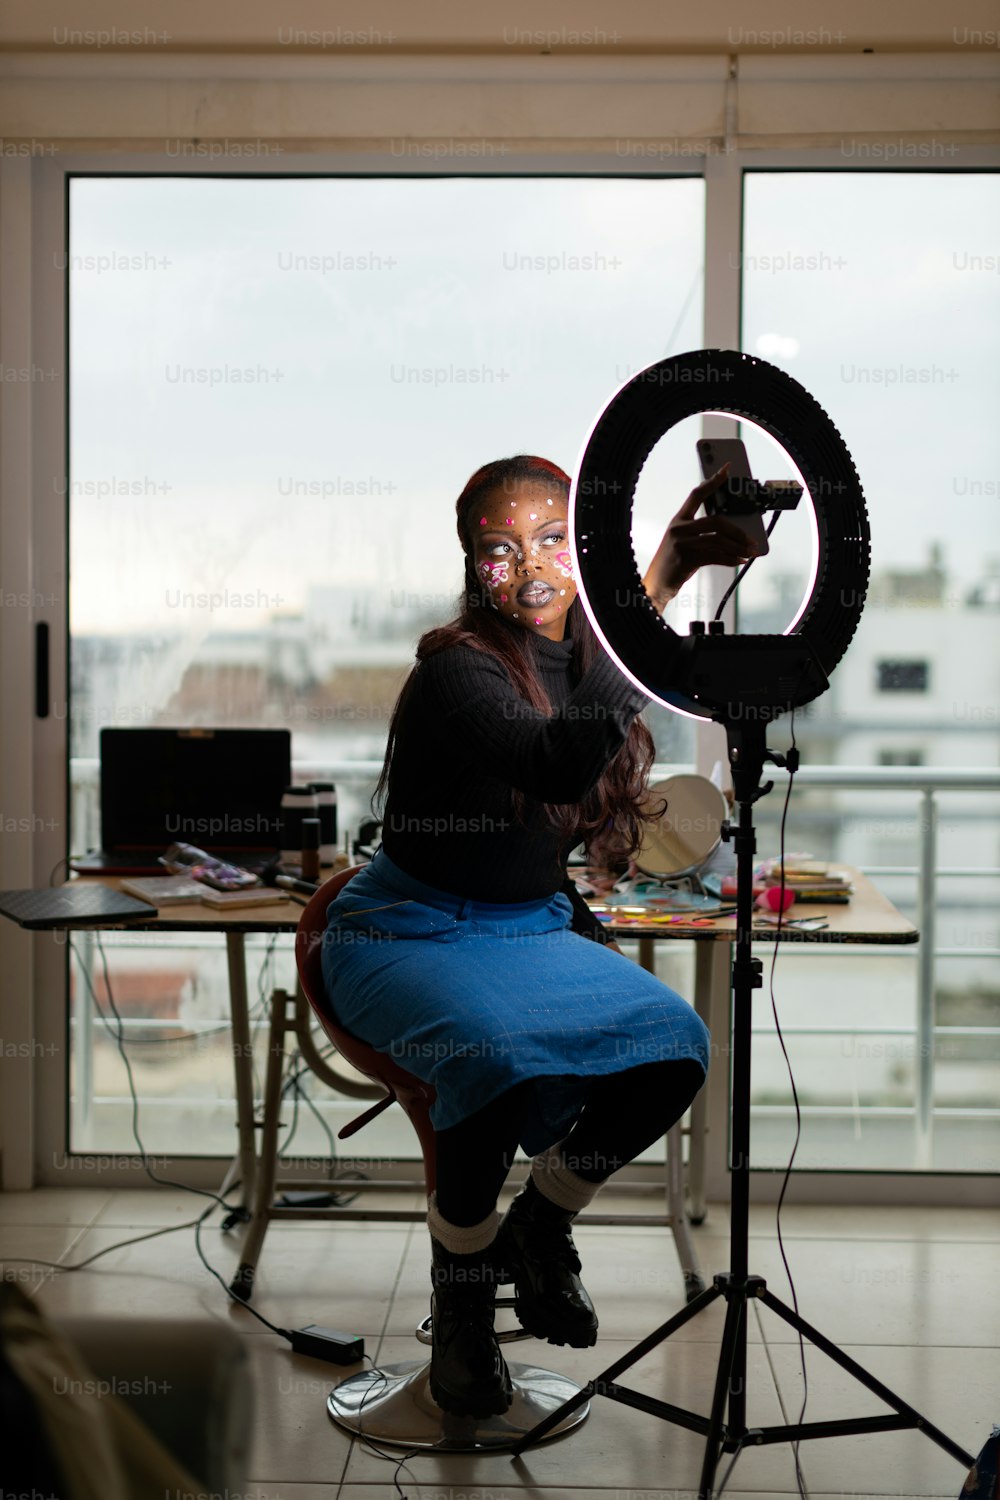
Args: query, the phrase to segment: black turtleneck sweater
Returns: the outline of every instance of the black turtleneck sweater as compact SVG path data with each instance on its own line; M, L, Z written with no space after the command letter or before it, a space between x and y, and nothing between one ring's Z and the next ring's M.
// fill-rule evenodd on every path
M442 890L488 903L526 902L564 891L574 906L572 930L604 942L610 937L586 905L566 871L566 857L575 843L548 826L540 802L578 804L596 783L625 740L631 722L650 700L626 679L603 651L574 688L571 681L572 644L528 632L539 672L555 712L547 717L520 696L500 661L468 646L453 646L418 662L397 731L382 829L382 844L388 857L408 874ZM525 827L513 817L511 787L526 794Z

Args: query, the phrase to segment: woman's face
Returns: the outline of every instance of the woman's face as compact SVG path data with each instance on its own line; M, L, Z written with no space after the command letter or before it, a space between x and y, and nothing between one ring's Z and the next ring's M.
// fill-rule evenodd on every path
M525 628L554 640L564 639L566 615L577 594L569 549L568 500L560 487L536 480L524 480L497 488L473 505L468 517L475 573L501 614Z

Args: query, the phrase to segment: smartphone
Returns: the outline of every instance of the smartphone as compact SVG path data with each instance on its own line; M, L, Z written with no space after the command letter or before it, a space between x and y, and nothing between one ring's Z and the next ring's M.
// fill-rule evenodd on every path
M242 890L260 884L257 876L238 866L216 859L197 847L175 842L158 860L173 873L186 874L220 891Z
M730 464L728 477L730 481L748 480L752 478L748 457L742 440L734 438L704 438L697 441L696 446L704 478L708 478L726 462ZM757 544L758 555L766 555L770 549L761 513L755 510L746 514L726 510L726 516ZM713 515L717 513L716 496L708 496L705 502L706 514Z

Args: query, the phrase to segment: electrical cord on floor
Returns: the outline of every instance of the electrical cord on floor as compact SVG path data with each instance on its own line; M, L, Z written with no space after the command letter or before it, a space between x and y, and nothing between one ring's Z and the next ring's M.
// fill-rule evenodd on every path
M139 1104L129 1059L124 1048L124 1028L112 994L106 956L98 934L97 941L102 961L106 989L110 1006L118 1028L113 1028L98 1000L88 971L69 935L68 942L86 982L95 1009L103 1024L115 1040L125 1066L132 1102L132 1130L147 1176L158 1185L167 1185L213 1199L208 1212L219 1205L246 1218L245 1212L228 1203L222 1195L168 1179L158 1178L150 1167L148 1155L139 1135ZM36 1257L2 1257L3 1263L20 1263L42 1265L60 1271L74 1271L83 1269L105 1255L134 1244L189 1228L197 1228L207 1215L203 1214L198 1218L119 1241L96 1252L82 1261L71 1263L53 1262ZM235 1191L237 1183L227 1191Z
M49 1266L59 1271L73 1271L82 1269L112 1251L182 1229L194 1227L196 1251L203 1264L231 1298L271 1331L291 1341L291 1332L272 1323L232 1292L223 1279L208 1261L201 1246L200 1231L207 1218L220 1204L230 1215L237 1214L244 1219L250 1218L245 1210L237 1209L220 1194L155 1175L149 1163L149 1157L139 1132L139 1102L130 1060L125 1049L122 1019L113 996L106 954L99 935L95 934L101 961L108 1002L117 1027L113 1030L98 1000L88 971L69 938L69 942L86 981L95 1010L116 1041L125 1069L132 1101L132 1132L147 1176L158 1185L166 1185L213 1200L197 1219L127 1239L106 1247L80 1262L69 1264L51 1262L34 1257L4 1257L5 1261ZM236 1184L227 1191L235 1191Z
M394 1462L396 1466L393 1476L393 1484L401 1500L408 1500L399 1483L399 1472L411 1458L417 1457L427 1450L419 1449L407 1450L399 1457L395 1454L378 1448L372 1438L363 1432L359 1424L357 1435L367 1450L377 1457L389 1462ZM364 1357L371 1365L373 1373L382 1377L382 1386L386 1385L387 1377L366 1354ZM363 1397L358 1407L358 1419L368 1398L382 1387L373 1386Z
M244 1300L236 1295L222 1277L209 1262L201 1246L200 1234L203 1223L214 1210L215 1205L210 1205L195 1222L195 1245L196 1251L204 1267L221 1285L227 1296L269 1329L291 1343L292 1339L291 1331L273 1324Z
M744 1439L740 1439L718 1487L715 1492L715 1500L721 1500L726 1486L744 1446Z
M98 1251L81 1261L73 1263L55 1262L35 1257L0 1256L0 1264L31 1264L49 1267L57 1271L76 1271L84 1269L100 1258L116 1250L151 1239L194 1227L201 1222L200 1218L162 1228L112 1244ZM229 1191L234 1191L239 1184L235 1183Z

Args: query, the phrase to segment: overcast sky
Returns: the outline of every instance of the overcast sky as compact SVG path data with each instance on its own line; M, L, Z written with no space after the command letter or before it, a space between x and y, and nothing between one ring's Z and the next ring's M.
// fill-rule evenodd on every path
M443 620L462 577L453 501L471 471L490 459L521 451L541 453L571 470L596 415L627 376L666 355L701 347L703 185L698 181L512 179L274 180L129 177L75 179L71 199L71 603L74 634L192 626L184 595L223 592L230 607L194 610L205 629L244 628L303 605L309 584L355 584L439 594ZM854 456L871 511L875 568L920 564L936 540L951 572L968 581L998 552L1000 253L1000 179L977 174L753 174L746 192L744 346L790 371L831 414ZM694 422L674 430L646 468L636 505L636 548L649 556L670 516L698 477ZM807 575L806 519L783 516L767 568ZM748 444L759 477L788 473L759 441ZM765 597L771 580L761 564L746 597Z

